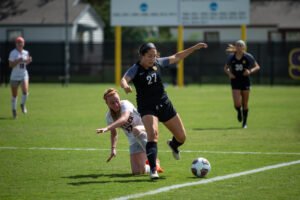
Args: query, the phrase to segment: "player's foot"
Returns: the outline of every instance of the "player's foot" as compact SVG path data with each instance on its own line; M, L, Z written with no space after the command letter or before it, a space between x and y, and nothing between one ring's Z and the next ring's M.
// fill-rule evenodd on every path
M241 122L242 122L242 114L241 110L239 110L237 116L238 121Z
M245 123L243 123L242 128L247 129L247 124Z
M160 161L158 158L156 161L156 169L158 173L163 173L164 171L164 170L160 165Z
M156 170L152 171L151 169L150 172L150 177L152 180L157 179L159 179L159 176Z
M170 148L172 151L173 157L177 160L181 159L180 158L180 153L178 149L173 147L172 144L172 140L168 140L167 143Z
M25 105L23 104L19 105L21 106L21 109L24 114L27 114L27 109Z
M17 118L17 114L16 110L12 110L13 119L16 119Z

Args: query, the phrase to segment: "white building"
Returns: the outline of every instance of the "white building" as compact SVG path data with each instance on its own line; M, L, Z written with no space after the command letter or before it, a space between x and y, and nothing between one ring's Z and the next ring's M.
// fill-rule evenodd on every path
M247 42L287 41L300 41L300 1L286 0L251 0L250 3L250 23L247 27ZM184 41L196 41L219 42L231 42L235 41L241 37L241 30L240 26L184 26ZM171 32L174 37L177 37L177 28L172 28Z
M27 41L34 42L54 42L65 41L65 0L2 0L4 5L1 9L2 13L0 17L0 42L10 41L20 35L22 35ZM104 35L103 30L104 24L93 8L88 4L82 3L78 0L68 0L68 29L70 41L102 43L104 39Z

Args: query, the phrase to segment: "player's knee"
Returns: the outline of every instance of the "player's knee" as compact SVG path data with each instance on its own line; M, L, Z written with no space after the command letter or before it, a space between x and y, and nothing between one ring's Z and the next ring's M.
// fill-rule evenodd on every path
M155 143L158 139L158 131L156 130L151 130L153 131L148 131L147 133L147 137L148 141L155 141Z

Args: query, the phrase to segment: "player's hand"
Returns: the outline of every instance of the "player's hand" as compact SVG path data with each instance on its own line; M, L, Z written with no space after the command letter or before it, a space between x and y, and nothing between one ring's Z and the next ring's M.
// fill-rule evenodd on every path
M195 50L197 50L202 48L206 48L209 46L205 43L199 43L194 46Z
M17 59L17 63L22 63L23 62L23 58L21 57Z
M32 58L33 57L29 56L26 61L26 64L28 64L32 62Z
M232 74L232 73L228 73L230 74L228 75L230 79L235 79L236 78L235 75Z
M108 128L98 128L100 129L96 129L96 133L99 134L104 133L108 131Z
M245 69L243 73L243 76L249 76L251 73L249 69Z
M109 162L114 156L115 158L117 153L115 148L112 148L112 151L110 156L107 160L106 162Z
M133 92L132 91L132 90L131 86L126 86L128 87L124 87L124 90L126 94Z

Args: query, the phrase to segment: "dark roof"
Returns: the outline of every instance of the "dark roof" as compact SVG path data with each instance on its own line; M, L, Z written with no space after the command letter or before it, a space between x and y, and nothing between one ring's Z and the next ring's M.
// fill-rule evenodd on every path
M251 2L251 6L250 19L251 25L273 25L279 28L280 29L299 29L300 27L300 1L276 0L278 1L257 1Z
M6 24L7 25L50 25L65 24L65 0L1 0L0 7L0 24L2 25ZM82 11L89 8L89 5L85 3L81 3L77 0L68 0L69 15L68 20L72 24L76 19L80 15Z

